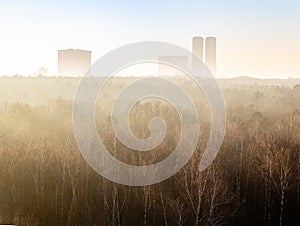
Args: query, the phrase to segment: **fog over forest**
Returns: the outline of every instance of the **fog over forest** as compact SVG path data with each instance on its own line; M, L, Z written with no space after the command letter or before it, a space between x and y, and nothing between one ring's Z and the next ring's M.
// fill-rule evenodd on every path
M217 79L225 99L227 116L225 137L220 151L212 165L202 172L197 169L210 133L210 110L205 96L187 79L177 77L173 78L190 92L199 113L201 126L200 140L193 156L185 166L175 175L160 183L149 186L133 187L117 184L105 179L94 171L83 158L74 139L72 120L72 109L74 97L81 78L55 77L0 77L0 224L33 225L300 225L300 79L257 79L244 77L228 79ZM166 138L160 146L145 154L132 152L117 139L112 128L109 110L117 93L136 77L121 77L111 79L97 100L96 111L96 124L99 135L107 148L117 159L136 165L148 165L166 158L176 146L180 127L178 115L168 103L157 99L139 101L130 114L130 124L135 135L140 138L149 137L148 123L154 116L160 116L165 119L168 130ZM99 81L91 78L88 85L94 87Z

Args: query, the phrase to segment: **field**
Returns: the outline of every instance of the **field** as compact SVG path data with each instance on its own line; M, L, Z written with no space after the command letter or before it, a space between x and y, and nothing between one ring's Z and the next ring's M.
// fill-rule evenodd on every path
M203 172L199 172L198 167L210 130L210 117L208 104L203 96L190 86L190 91L195 99L201 118L201 126L200 141L193 157L181 171L167 180L155 185L140 187L131 187L113 183L97 174L82 157L74 139L72 123L72 103L80 78L46 77L25 78L17 77L0 77L0 224L35 225L300 225L300 79L271 79L267 80L246 78L218 79L224 95L227 110L226 133L220 152L211 166ZM169 129L166 139L161 146L145 155L138 153L133 153L117 140L111 127L108 108L116 92L135 78L115 78L110 87L103 92L102 100L96 104L100 115L97 119L97 128L102 140L116 158L138 165L147 165L161 160L171 153L176 144L178 135L178 117L169 105L156 100L143 102L132 111L131 118L135 134L141 138L147 138L149 131L144 123L157 114L165 118ZM188 89L190 83L178 78Z

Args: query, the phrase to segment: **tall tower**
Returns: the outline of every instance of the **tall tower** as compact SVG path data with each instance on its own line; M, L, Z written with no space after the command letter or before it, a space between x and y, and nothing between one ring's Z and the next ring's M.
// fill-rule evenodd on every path
M202 62L203 60L203 38L198 36L194 37L193 38L193 43L192 45L193 55L194 53L192 65L194 71L196 72L197 68L196 67L196 57L198 57ZM203 65L199 65L201 68L199 68L202 74L203 67L202 69L202 66Z
M206 64L213 75L216 75L216 38L214 37L208 37L207 36L205 46L206 44L205 51L205 60Z

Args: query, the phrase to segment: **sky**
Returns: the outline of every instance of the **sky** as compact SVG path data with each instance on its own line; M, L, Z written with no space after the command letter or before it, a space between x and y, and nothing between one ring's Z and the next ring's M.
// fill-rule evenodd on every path
M197 0L164 0L140 1L134 0L112 1L93 0L87 1L81 0L47 0L43 1L31 0L0 0L0 75L28 75L36 73L39 68L44 67L48 69L48 73L54 76L57 72L57 50L70 48L91 50L93 62L109 51L123 45L140 41L160 41L169 42L192 50L192 36L215 36L217 40L217 75L224 76L284 77L300 77L300 0L290 0L281 1L273 0Z

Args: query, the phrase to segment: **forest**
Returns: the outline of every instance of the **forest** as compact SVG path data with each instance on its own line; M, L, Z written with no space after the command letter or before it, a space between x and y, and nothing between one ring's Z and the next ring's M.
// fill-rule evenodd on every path
M200 140L193 156L185 166L174 176L158 184L140 187L132 187L114 183L97 174L82 157L74 138L72 122L72 112L73 98L81 78L45 77L28 78L16 76L0 78L0 224L33 225L185 225L300 225L300 80L292 79L281 80L277 79L269 80L245 78L222 79L218 81L223 92L227 113L226 134L220 151L213 163L205 171L199 172L198 167L210 130L210 117L209 106L203 94L199 93L190 83L182 78L177 78L188 90L195 101L201 120ZM111 127L110 113L108 109L116 93L134 78L115 78L103 92L97 103L97 127L99 135L111 153L118 159L140 165L147 165L164 159L176 147L179 127L178 116L169 104L159 100L140 101L131 113L131 122L134 133L141 138L146 138L149 132L146 126L150 119L158 114L165 118L168 129L167 136L161 146L146 154L134 153L118 141ZM95 85L92 79L90 86Z

